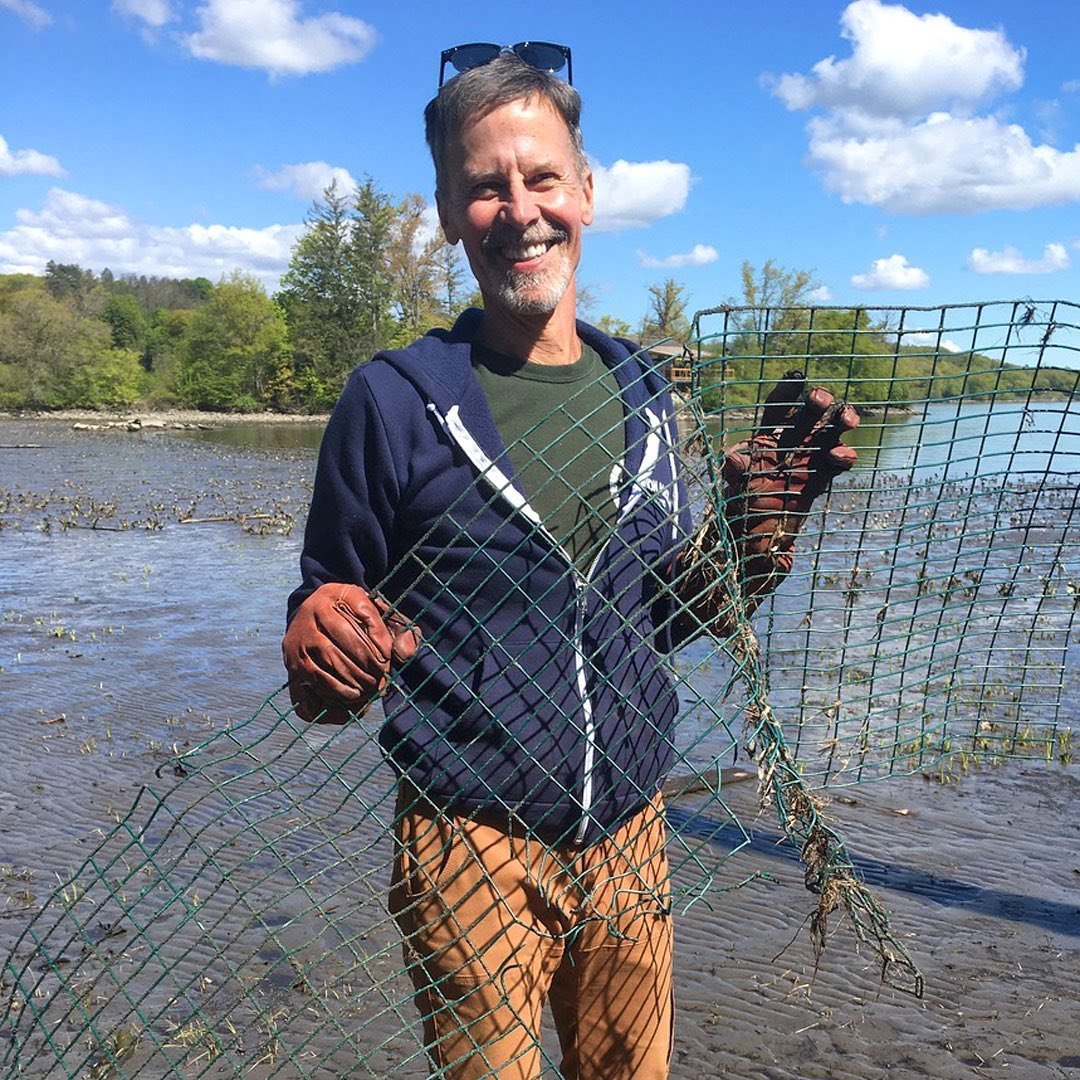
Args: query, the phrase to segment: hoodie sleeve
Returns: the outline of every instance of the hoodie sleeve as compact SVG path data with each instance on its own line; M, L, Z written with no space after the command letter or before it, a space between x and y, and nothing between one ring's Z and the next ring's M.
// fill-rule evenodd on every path
M289 620L306 597L326 582L351 582L372 591L384 579L390 566L396 510L401 488L399 466L368 374L372 363L354 372L333 411L322 440L300 562L302 583L287 600Z

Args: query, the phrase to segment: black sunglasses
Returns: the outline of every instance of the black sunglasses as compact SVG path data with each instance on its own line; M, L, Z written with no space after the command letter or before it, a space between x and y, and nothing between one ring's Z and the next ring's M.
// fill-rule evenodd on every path
M444 84L445 68L449 63L458 74L488 64L504 53L513 53L531 67L550 73L560 72L565 66L569 84L573 86L571 50L568 46L546 42L525 41L509 46L490 43L472 43L459 45L442 51L439 79L439 88Z

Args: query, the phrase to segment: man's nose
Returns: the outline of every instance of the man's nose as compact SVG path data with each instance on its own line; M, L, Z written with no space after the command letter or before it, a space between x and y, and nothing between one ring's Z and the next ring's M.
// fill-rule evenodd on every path
M534 193L524 184L516 184L511 186L503 209L504 218L510 224L523 231L537 221L540 216L538 201Z

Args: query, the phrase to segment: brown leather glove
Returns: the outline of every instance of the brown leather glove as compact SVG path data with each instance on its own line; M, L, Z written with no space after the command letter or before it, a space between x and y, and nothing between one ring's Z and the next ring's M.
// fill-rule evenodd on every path
M360 586L338 583L323 584L304 600L291 619L282 643L284 662L288 672L290 697L297 713L303 720L337 724L348 722L350 715L362 715L386 686L392 662L403 663L414 654L419 643L419 633L381 599L373 598Z
M739 575L744 599L752 611L791 569L795 542L815 499L825 491L835 476L853 467L857 451L839 442L844 433L857 427L860 420L855 409L823 387L807 388L807 377L799 370L790 370L766 398L761 425L752 437L728 451L723 467L725 514L735 541L740 560Z
M670 645L676 649L706 631L722 642L737 632L742 615L751 613L791 569L795 541L815 498L823 492L836 474L850 468L857 458L854 449L840 444L842 434L858 425L858 413L821 386L806 390L806 377L800 370L789 371L766 399L761 425L751 438L733 448L724 458L724 513L736 544L738 559L734 567L726 556L723 528L716 508L707 503L703 519L676 564L672 587L679 603L670 628Z

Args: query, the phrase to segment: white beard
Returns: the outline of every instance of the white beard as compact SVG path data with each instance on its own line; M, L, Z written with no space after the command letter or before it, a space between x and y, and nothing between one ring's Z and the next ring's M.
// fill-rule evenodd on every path
M567 259L562 258L558 266L532 273L508 272L495 286L498 298L502 305L513 313L521 315L536 315L549 314L557 308L573 279L573 268Z
M564 231L553 228L545 223L533 227L523 235L507 237L506 232L494 227L485 239L485 245L497 249L508 239L515 244L526 246L531 243L557 241L552 251L559 256L555 265L531 272L505 271L499 280L492 282L498 300L508 311L520 315L544 315L552 313L558 306L573 279L574 268L566 254L564 244L568 237Z

